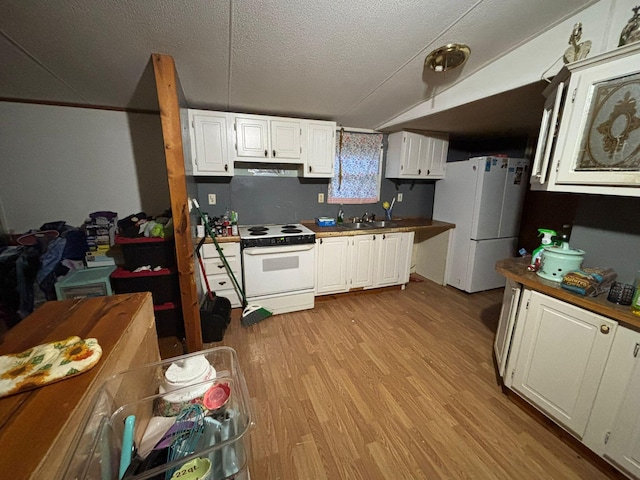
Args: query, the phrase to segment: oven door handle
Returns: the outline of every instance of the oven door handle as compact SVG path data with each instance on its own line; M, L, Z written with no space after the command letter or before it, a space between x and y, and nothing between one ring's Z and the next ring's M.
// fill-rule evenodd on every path
M286 253L292 253L306 251L313 249L315 247L315 243L313 244L302 244L298 245L278 246L253 247L245 248L243 253L247 255L264 255Z

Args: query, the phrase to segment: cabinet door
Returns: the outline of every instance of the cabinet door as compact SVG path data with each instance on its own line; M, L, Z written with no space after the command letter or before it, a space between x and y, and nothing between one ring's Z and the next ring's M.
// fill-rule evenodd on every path
M421 162L420 169L421 175L427 178L443 178L445 173L446 164L448 149L448 140L434 137L423 137L421 144Z
M300 160L302 153L301 145L302 129L301 122L294 120L270 120L269 125L271 136L271 156L274 161L279 161Z
M212 175L229 176L233 175L233 169L230 163L230 158L228 148L228 120L225 115L212 112L192 112L191 118L192 132L194 136L193 169L193 175Z
M633 476L640 478L640 358L639 360L640 343L636 343L634 349L634 356L636 360L636 365L614 425L610 433L605 449L605 455Z
M336 126L334 122L308 122L307 127L307 140L306 163L304 174L305 177L322 177L329 178L333 177L335 154L335 136Z
M401 234L402 239L400 249L398 260L399 266L399 276L398 283L405 284L409 282L412 258L414 240L415 232L406 232Z
M399 284L400 256L402 237L402 233L390 233L377 236L377 240L378 254L377 253L376 272L374 286L379 287L394 285Z
M320 295L325 294L344 292L348 290L348 278L347 280L348 269L349 237L331 237L317 240L316 288L316 294Z
M401 170L400 175L403 176L417 177L420 173L420 155L423 136L409 132L404 132L401 164Z
M561 108L566 92L566 81L561 81L545 102L539 135L530 180L533 189L537 189L546 184L550 167L549 163L555 147Z
M270 157L269 149L268 120L262 118L237 116L235 120L237 157L251 157L264 159Z
M374 264L376 257L376 235L357 235L352 238L352 248L350 253L351 261L351 279L350 288L365 288L373 286L374 272Z
M532 292L530 300L525 307L525 320L518 319L523 325L520 348L514 370L512 387L559 423L581 438L584 432L610 349L617 323L609 319L536 292Z
M517 317L519 305L521 289L519 284L507 278L507 281L504 292L500 316L494 343L494 351L498 368L499 374L505 381L506 386L511 386L510 378L504 379L507 361L511 340Z

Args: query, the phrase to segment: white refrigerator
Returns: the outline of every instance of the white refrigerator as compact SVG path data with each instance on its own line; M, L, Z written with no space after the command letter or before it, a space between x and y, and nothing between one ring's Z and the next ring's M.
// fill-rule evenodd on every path
M456 224L450 239L445 277L446 283L469 293L505 286L505 279L495 271L496 260L514 256L517 249L518 234L524 196L528 184L529 161L524 159L493 157L477 157L464 161L448 163L445 178L436 182L433 212L433 219Z

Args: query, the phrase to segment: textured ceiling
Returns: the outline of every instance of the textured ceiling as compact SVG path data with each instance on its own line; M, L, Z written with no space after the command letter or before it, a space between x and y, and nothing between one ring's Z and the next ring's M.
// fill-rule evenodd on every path
M329 119L350 127L375 128L431 97L436 90L423 71L424 56L432 49L450 42L468 43L473 51L468 62L437 89L443 89L462 79L588 5L594 0L406 0L402 1L338 0L147 0L141 1L119 0L0 0L0 98L157 110L149 67L150 53L173 55L189 107ZM469 113L455 120L448 114L436 117L470 131L478 128L465 119L479 116ZM514 94L527 95L532 91L526 89ZM432 127L433 118L421 126ZM487 131L487 121L478 126ZM421 129L419 120L412 127Z

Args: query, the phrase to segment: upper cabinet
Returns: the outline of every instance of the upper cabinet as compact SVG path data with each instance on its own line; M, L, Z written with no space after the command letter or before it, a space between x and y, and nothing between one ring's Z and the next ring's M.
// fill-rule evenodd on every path
M307 121L304 130L307 138L306 143L305 160L303 176L308 177L320 177L329 178L333 177L336 145L336 123L323 121Z
M385 178L415 179L444 179L448 149L448 139L443 136L430 136L405 131L389 134Z
M231 115L226 113L197 110L189 110L189 126L191 134L191 172L195 175L228 176L233 175L233 163L230 153L232 146L231 138L233 119Z
M187 172L197 176L233 176L235 162L292 164L299 165L302 176L331 178L333 176L336 140L336 122L241 114L191 109L188 112L188 123L190 138L190 154L185 148L185 153L188 159Z
M634 43L594 57L567 65L569 77L560 75L546 92L547 98L531 180L532 188L554 191L634 196L640 196L640 86L640 43Z
M236 143L236 160L250 162L254 161L276 163L300 163L302 156L302 121L295 119L287 119L276 117L271 117L248 115L235 117Z

